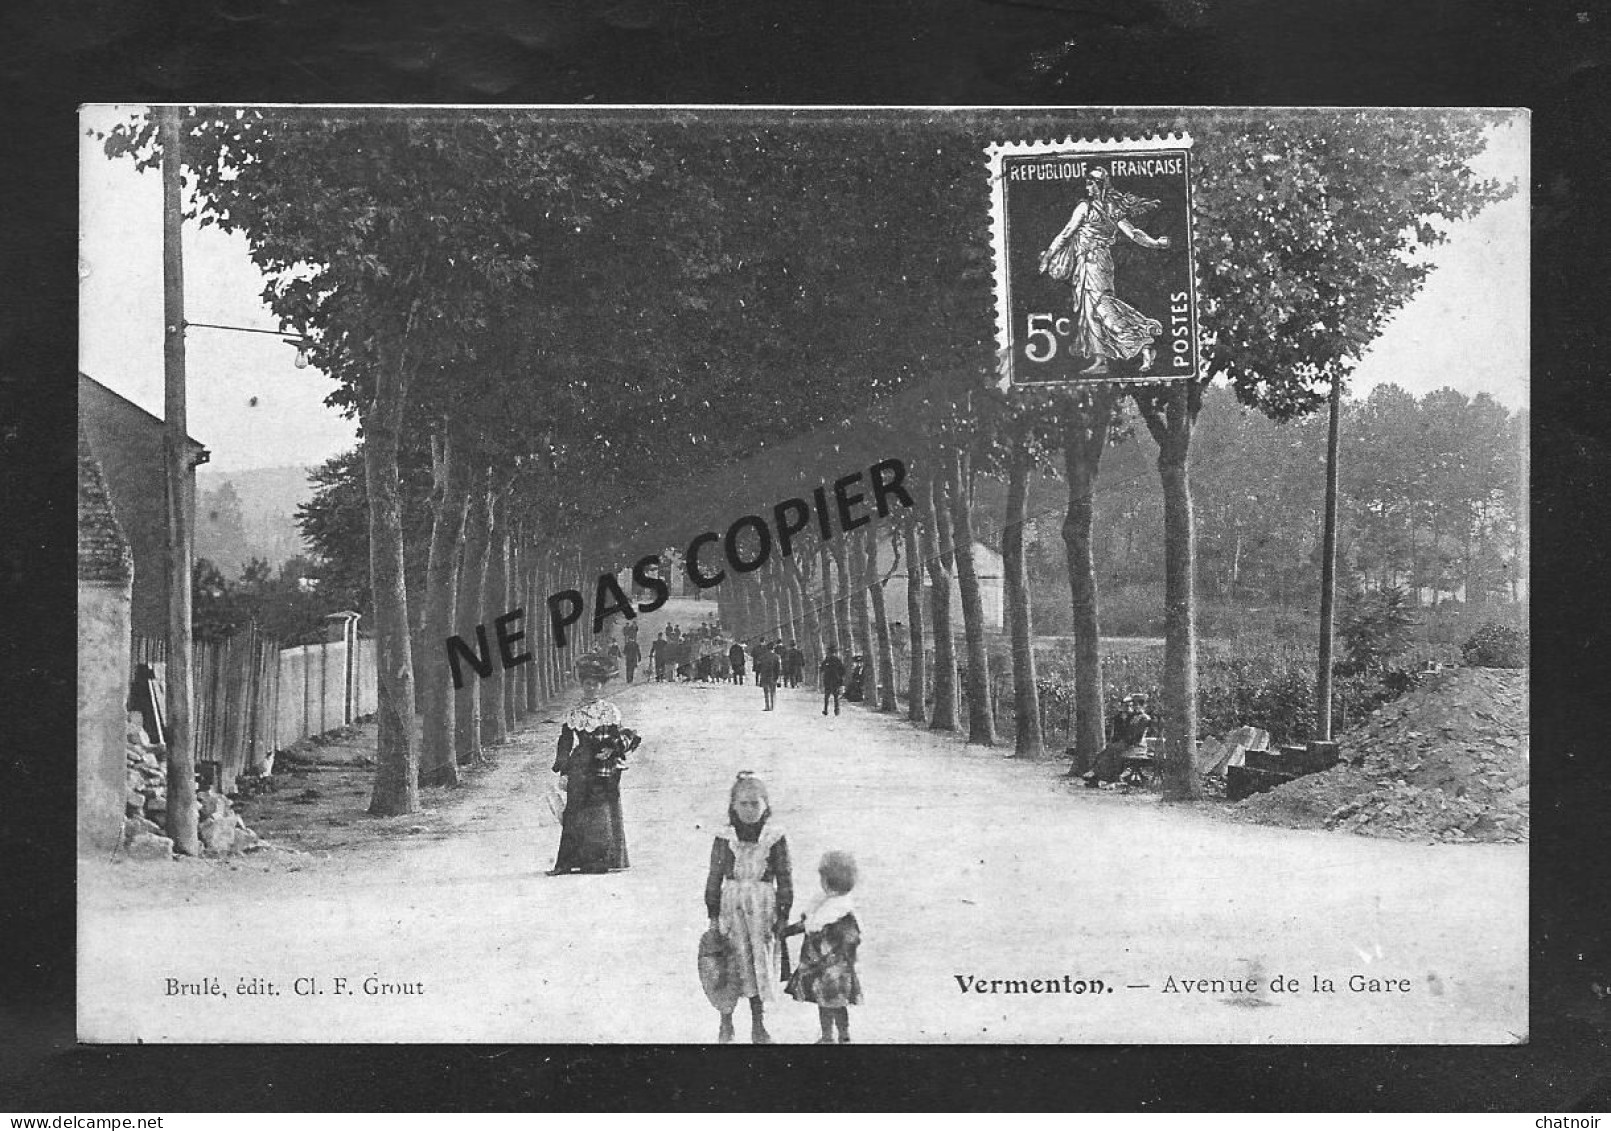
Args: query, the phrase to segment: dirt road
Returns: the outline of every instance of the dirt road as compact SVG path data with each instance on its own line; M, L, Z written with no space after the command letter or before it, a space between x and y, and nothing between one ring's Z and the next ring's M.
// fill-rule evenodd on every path
M451 806L391 822L398 836L347 853L249 858L236 869L205 863L82 865L79 1032L88 1040L706 1042L717 1023L693 976L706 861L734 773L748 769L765 778L792 846L801 899L815 890L815 860L829 847L854 851L862 868L864 1006L852 1011L853 1037L862 1042L1510 1042L1526 1034L1526 846L1423 846L1227 823L1202 810L1067 787L1056 764L1022 762L856 708L825 719L809 689L780 691L778 711L763 713L757 687L636 685L613 696L646 740L622 786L633 868L610 876L545 877L559 832L542 803L557 726L551 718L520 734ZM815 1010L781 998L769 1013L779 1043L815 1039Z

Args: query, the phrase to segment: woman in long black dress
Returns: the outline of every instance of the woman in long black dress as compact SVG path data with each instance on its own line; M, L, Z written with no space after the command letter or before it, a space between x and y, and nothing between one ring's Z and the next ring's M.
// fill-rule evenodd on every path
M628 868L629 864L620 799L620 777L626 766L626 755L639 745L639 735L623 726L620 709L601 696L605 683L615 672L615 664L608 656L588 655L577 660L576 669L582 688L582 699L564 718L553 771L566 777L566 803L562 819L562 832L556 860L549 874L600 873Z

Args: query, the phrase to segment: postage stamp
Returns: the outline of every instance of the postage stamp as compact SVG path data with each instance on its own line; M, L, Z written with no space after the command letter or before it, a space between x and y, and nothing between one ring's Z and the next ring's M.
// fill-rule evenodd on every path
M1000 144L989 148L998 345L1003 351L1011 385L1038 386L1086 382L1142 382L1197 377L1199 359L1197 291L1192 250L1191 137L1176 135L1158 138Z

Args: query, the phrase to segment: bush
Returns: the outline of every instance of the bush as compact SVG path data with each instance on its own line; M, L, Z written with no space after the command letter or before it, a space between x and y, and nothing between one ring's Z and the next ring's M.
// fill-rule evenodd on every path
M1351 595L1340 632L1347 660L1347 671L1360 672L1383 668L1390 659L1403 654L1410 645L1411 631L1417 622L1410 616L1407 593L1399 587L1390 587L1366 593L1358 592Z
M1481 605L1475 605L1446 600L1435 607L1419 611L1421 622L1415 635L1424 643L1445 649L1451 662L1457 662L1462 643L1486 623L1495 623L1525 632L1529 622L1529 607L1528 602Z
M1479 627L1464 643L1461 650L1464 663L1469 666L1518 669L1528 665L1529 642L1527 633L1489 620Z
M1275 744L1301 743L1317 736L1315 659L1308 645L1282 645L1248 639L1220 649L1204 649L1199 653L1198 690L1199 736L1223 735L1245 724L1267 730ZM1401 696L1414 685L1415 671L1395 664L1351 673L1339 672L1333 690L1333 734L1339 734L1378 707ZM1149 709L1159 733L1163 730L1161 694L1163 650L1157 647L1133 650L1107 650L1103 657L1104 719L1116 713L1123 695L1140 692L1150 695ZM1067 740L1073 714L1072 649L1064 645L1044 664L1038 684L1048 746ZM999 722L1010 732L1012 706L1009 668L1003 671L996 695Z

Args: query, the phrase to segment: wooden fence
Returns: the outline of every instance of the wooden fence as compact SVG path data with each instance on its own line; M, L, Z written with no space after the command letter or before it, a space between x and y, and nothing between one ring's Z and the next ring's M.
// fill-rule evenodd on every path
M333 731L375 711L377 696L373 641L359 639L350 631L343 640L283 649L274 641L249 628L221 641L199 641L193 647L193 744L199 774L228 793L242 774L260 772L272 754L304 738ZM150 690L160 728L165 707L166 640L134 637L131 650L131 682L140 665L149 665L155 677Z

